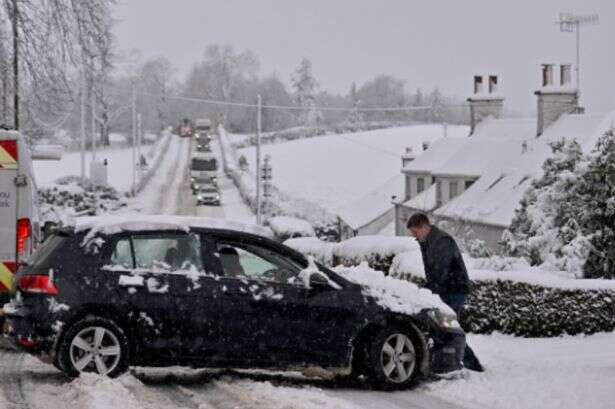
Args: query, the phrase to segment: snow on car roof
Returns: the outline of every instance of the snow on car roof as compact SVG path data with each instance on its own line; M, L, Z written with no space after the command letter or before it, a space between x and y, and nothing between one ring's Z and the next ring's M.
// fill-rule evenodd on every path
M169 215L145 215L136 213L134 214L108 215L103 216L81 217L74 219L74 225L75 231L83 231L90 230L89 236L96 233L111 234L118 233L124 231L181 230L188 231L192 228L202 228L225 229L254 234L272 238L272 234L270 229L241 222L215 218L181 216Z

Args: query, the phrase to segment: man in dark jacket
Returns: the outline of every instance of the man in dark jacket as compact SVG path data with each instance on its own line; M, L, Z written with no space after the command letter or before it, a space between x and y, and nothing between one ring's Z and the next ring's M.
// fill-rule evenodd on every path
M438 294L444 303L451 307L459 317L469 290L470 284L466 268L460 251L454 239L447 233L430 224L428 217L421 213L416 213L410 217L407 223L407 227L411 235L419 241L424 265L426 280L426 285L433 293ZM482 366L469 346L466 346L464 357L464 366L469 369L483 371Z

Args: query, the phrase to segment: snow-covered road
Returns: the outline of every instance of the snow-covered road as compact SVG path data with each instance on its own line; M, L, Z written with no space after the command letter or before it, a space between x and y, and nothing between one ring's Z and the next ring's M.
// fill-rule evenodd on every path
M130 374L111 380L90 375L74 380L68 379L53 367L39 362L36 358L0 350L0 378L2 382L0 408L17 409L103 408L142 409L183 408L206 409L212 408L273 409L373 408L386 409L417 408L434 409L476 408L497 409L612 408L615 395L615 333L584 336L543 339L526 339L500 335L482 336L470 335L470 341L487 366L487 373L460 372L441 380L426 382L413 390L396 392L382 392L370 390L361 385L341 385L329 381L305 378L293 373L287 374L247 371L192 370L182 368L154 369L134 368Z

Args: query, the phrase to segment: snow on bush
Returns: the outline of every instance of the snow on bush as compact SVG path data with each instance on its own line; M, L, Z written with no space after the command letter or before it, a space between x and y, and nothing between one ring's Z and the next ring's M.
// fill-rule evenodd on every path
M369 267L367 262L362 262L359 266L353 267L338 266L334 270L344 278L354 283L361 285L364 294L375 299L378 304L387 309L394 312L406 314L418 314L422 309L436 308L454 315L452 310L441 301L440 297L434 294L429 289L420 288L415 284L409 281L403 281L389 276L385 276L383 272L375 270Z
M481 270L504 271L526 271L530 269L530 265L526 259L519 257L507 257L497 255L489 257L481 257L479 258L463 257L467 268L471 270Z
M508 255L525 257L534 265L540 265L543 269L567 271L571 277L615 278L615 253L612 246L615 241L615 149L615 132L611 130L600 137L591 155L585 155L576 141L562 140L552 144L553 156L544 162L542 177L534 181L522 200L509 229L502 236Z
M353 265L357 265L366 260L371 267L383 271L388 272L393 259L397 254L410 251L419 251L419 246L417 241L410 237L388 236L359 236L340 242L333 250L334 264Z
M275 237L281 241L291 238L302 237L313 237L316 235L313 227L305 220L297 218L285 216L275 216L267 219L267 224L273 232Z
M43 223L49 221L60 223L67 223L70 218L78 216L93 215L101 213L112 213L118 211L126 206L126 199L119 194L114 188L106 186L98 186L94 185L87 180L83 184L78 176L69 176L57 180L55 184L38 190L38 196L40 207L41 218Z
M410 279L410 277L415 277L424 278L425 276L423 261L420 249L399 253L393 259L390 267L388 271L391 276L400 279Z
M284 244L307 256L311 256L318 262L324 265L330 266L333 265L333 250L337 243L326 242L314 237L304 237L302 238L294 238L286 240L283 244Z

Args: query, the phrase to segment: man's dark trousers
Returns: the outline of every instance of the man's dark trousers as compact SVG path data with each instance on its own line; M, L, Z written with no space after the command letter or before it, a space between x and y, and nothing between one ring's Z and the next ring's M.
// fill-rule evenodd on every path
M456 314L459 321L460 318L460 314L466 298L466 294L460 293L456 294L444 294L439 296L445 304L447 304ZM466 343L463 361L464 366L468 369L475 370L483 370L482 366L470 346Z

